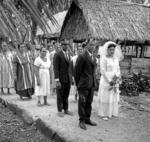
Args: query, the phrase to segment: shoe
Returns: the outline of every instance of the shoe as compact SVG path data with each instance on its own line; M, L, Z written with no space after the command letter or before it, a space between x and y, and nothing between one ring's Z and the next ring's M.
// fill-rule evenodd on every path
M50 104L48 103L44 103L45 106L50 106Z
M87 128L85 124L85 122L80 122L79 125L80 128L84 130L87 130Z
M117 118L118 118L118 115L112 115L112 117Z
M64 117L64 113L63 112L59 112L56 114L60 117Z
M20 100L23 100L23 96L20 95Z
M96 126L98 125L94 122L90 120L85 121L85 123L92 126Z
M73 113L67 110L68 111L64 111L64 115L65 114L72 116L73 116Z
M108 121L108 118L106 117L101 118L105 121Z
M31 100L32 98L32 96L29 96L28 99Z

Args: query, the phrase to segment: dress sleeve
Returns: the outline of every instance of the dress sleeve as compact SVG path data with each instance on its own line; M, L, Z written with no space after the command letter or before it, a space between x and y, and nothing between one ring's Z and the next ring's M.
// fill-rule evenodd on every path
M102 58L100 62L100 68L101 66L100 71L103 76L104 75L106 71L106 66L107 62L105 58Z
M106 58L102 58L100 62L100 68L101 74L108 83L111 81L107 76L106 72L107 70L107 62Z
M40 59L38 58L36 58L34 62L34 65L38 67L42 66L41 65Z

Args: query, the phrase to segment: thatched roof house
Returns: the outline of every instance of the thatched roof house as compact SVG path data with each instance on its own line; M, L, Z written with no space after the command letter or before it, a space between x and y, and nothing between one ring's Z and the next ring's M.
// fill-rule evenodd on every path
M82 40L92 38L100 40L110 40L114 41L119 40L124 41L122 40L131 41L136 41L141 42L150 41L150 8L134 4L132 4L125 2L110 0L73 0L73 1L64 21L63 26L61 32L61 39L67 39Z

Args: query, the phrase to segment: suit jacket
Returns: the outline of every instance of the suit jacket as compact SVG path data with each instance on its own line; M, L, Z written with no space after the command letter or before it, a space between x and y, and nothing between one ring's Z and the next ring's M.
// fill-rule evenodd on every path
M71 60L70 55L67 61L67 59L66 59L64 54L63 51L59 51L61 52L56 53L54 57L53 63L54 67L54 71L55 79L59 79L61 83L70 83L71 81L72 76L71 69Z
M79 55L77 60L76 63L75 69L74 72L75 80L78 90L81 89L90 89L95 87L95 70L96 64L96 60L95 58L93 62L91 57L90 57L88 52L86 51L84 52L80 55Z

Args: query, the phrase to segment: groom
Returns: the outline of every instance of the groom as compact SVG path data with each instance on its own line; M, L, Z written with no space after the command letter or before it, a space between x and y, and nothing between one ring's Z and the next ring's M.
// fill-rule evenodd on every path
M54 70L56 85L57 98L57 102L58 116L63 118L64 114L71 115L73 114L68 110L69 106L68 100L69 96L70 88L72 80L70 68L71 63L71 59L69 53L68 55L68 51L69 43L67 41L63 41L61 44L62 46L62 50L56 53L54 59L53 63L54 65ZM62 112L64 109L64 113Z
M78 107L79 121L79 127L82 129L86 130L86 124L93 126L96 126L96 123L92 121L91 120L90 118L91 114L93 97L94 93L95 81L95 72L96 60L94 56L93 55L95 49L95 45L92 43L88 43L85 48L86 48L84 52L80 55L79 56L76 62L75 71L75 80L77 87L79 95Z

